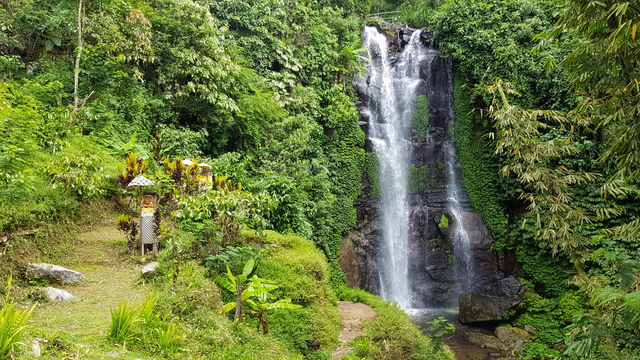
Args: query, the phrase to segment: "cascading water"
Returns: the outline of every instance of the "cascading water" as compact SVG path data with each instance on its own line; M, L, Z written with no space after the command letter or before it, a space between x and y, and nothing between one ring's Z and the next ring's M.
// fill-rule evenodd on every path
M372 63L369 67L369 107L372 111L369 137L378 160L381 183L381 228L383 237L379 275L382 298L394 300L403 309L410 309L412 302L408 282L408 231L409 213L407 200L408 190L408 178L407 173L411 152L410 132L412 111L417 95L415 90L420 84L419 69L412 65L421 54L421 46L419 42L419 32L415 32L402 54L396 59L389 57L387 37L375 28L367 27L364 32L364 45L369 51L369 56Z
M451 306L458 302L456 294L469 291L473 287L474 265L469 235L464 221L469 209L464 209L466 192L459 182L459 168L453 137L447 134L454 121L451 63L441 59L437 51L422 44L422 30L417 30L402 38L402 51L389 50L397 44L392 44L386 34L375 27L366 27L363 34L363 44L371 63L367 65L368 75L365 81L359 79L358 87L365 106L361 106L361 114L367 118L367 140L377 159L380 191L375 222L379 247L377 251L377 263L378 291L383 298L394 301L404 310L436 306ZM414 168L426 166L431 171L441 171L442 175L434 175L438 185L432 190L418 194L409 192L409 165L414 163L416 156L422 158ZM440 235L429 222L437 221L444 212L449 216L452 225L447 233L456 258L455 264L447 263L446 256L444 263L430 264L428 260L445 253L435 245ZM427 95L431 118L426 136L416 141L416 131L412 129L412 116L419 95ZM454 285L438 285L435 289L427 285L435 283ZM423 222L416 226L416 219ZM417 150L424 155L412 153Z
M470 238L467 230L460 200L463 190L458 180L457 176L459 165L453 139L451 139L444 144L445 160L445 166L447 170L447 182L446 186L447 204L448 209L455 222L452 239L451 239L456 256L456 262L455 267L458 291L459 293L470 292L472 289L472 283L474 276L473 260L471 250Z

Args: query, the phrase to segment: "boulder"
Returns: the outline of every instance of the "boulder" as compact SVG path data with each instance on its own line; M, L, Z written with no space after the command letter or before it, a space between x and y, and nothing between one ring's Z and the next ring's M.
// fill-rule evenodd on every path
M147 277L155 273L156 273L159 268L159 262L151 262L143 267L141 270L142 275L146 277Z
M517 279L510 275L509 277L494 281L481 287L477 292L473 293L461 294L459 298L459 319L461 323L470 323L488 321L504 320L513 309L519 304L524 293L524 288Z
M529 333L523 329L511 327L504 327L503 326L495 328L495 336L500 339L507 340L528 340L530 337Z
M63 267L55 265L43 263L28 263L26 271L26 278L38 278L48 280L57 284L71 284L77 282L85 281L84 275L79 272L67 269Z
M507 356L515 350L522 350L525 343L525 339L517 339L509 338L504 340L492 335L475 332L470 332L463 335L463 339L470 344L486 349L495 354L500 353L500 357ZM489 355L492 357L498 357L494 355Z
M494 336L480 333L476 333L470 332L463 335L465 340L469 343L476 346L493 351L502 351L508 348L508 341L503 340L499 339Z
M64 290L51 287L47 287L42 289L42 291L51 302L57 302L78 301L78 298L77 298L68 292Z
M481 287L482 290L478 291L480 293L485 295L501 297L510 297L513 299L515 296L520 297L524 294L524 286L513 276L509 276L498 280L495 280Z
M538 332L536 328L530 325L525 325L524 328L524 330L528 332L529 334L534 336L537 335Z

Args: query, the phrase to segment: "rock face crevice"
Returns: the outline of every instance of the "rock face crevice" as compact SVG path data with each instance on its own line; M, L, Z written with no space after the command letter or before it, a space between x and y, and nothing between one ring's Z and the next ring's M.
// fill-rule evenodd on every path
M425 136L421 138L416 130L412 130L405 140L411 144L411 163L414 168L428 167L426 189L408 194L408 280L412 307L442 307L456 305L461 291L458 284L463 280L472 286L471 293L509 275L510 271L503 271L509 257L491 250L492 238L479 213L474 210L463 187L459 199L462 210L456 219L448 205L447 181L444 166L446 159L445 149L447 142L452 143L453 124L455 120L453 105L453 67L451 59L442 57L431 43L432 34L423 29L420 34L420 39L428 54L415 64L419 69L421 84L414 90L428 98L429 123ZM354 205L357 211L357 226L351 233L343 238L340 249L340 266L346 272L349 285L366 289L375 294L382 293L379 274L381 245L380 198L372 197L372 174L364 173L362 179L363 192ZM370 97L372 82L367 78L354 81L354 88L359 97L358 106L360 113L360 125L367 136L366 151L372 152L371 119L374 112L381 111ZM378 32L387 34L389 59L397 59L416 29L382 22L378 27ZM462 225L469 236L469 243L474 270L471 276L459 270L460 254L452 238ZM458 166L455 170L458 183L461 176ZM444 214L449 224L443 224L441 220ZM465 275L473 278L464 279Z

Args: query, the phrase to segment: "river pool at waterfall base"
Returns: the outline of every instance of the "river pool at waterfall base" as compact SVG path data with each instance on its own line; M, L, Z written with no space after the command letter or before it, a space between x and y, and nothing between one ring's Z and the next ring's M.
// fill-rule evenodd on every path
M504 356L499 357L493 357L489 355L494 351L469 343L466 339L465 333L479 333L487 335L493 335L493 330L496 324L492 324L488 323L483 326L473 326L461 324L458 320L458 308L445 309L441 308L426 308L424 309L410 309L406 311L412 318L414 323L420 327L425 334L431 334L428 330L428 323L439 317L444 317L450 322L455 323L455 333L446 335L443 339L444 343L451 348L458 360L483 360L505 358Z

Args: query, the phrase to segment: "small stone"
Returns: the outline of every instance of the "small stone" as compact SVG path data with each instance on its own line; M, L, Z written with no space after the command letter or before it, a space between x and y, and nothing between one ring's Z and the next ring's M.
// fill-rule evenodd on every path
M156 272L157 272L158 269L160 264L158 263L160 262L151 262L143 267L141 270L142 275L146 277Z
M26 271L26 278L38 278L47 280L59 284L71 284L77 282L85 281L84 275L78 272L55 265L43 263L28 263Z
M44 293L50 301L61 302L74 301L78 301L78 298L77 298L68 292L64 290L51 287L47 287L42 289Z
M489 353L490 358L491 357L497 357L495 358L500 357L503 356L499 353Z
M35 339L33 343L32 346L32 351L34 355L34 356L39 357L41 356L41 349L39 343Z
M523 340L519 340L517 341L511 345L510 349L511 351L518 350L522 350L524 346L525 342Z
M536 335L538 332L536 328L530 325L525 325L524 328L524 330L528 332L528 333L532 335Z

